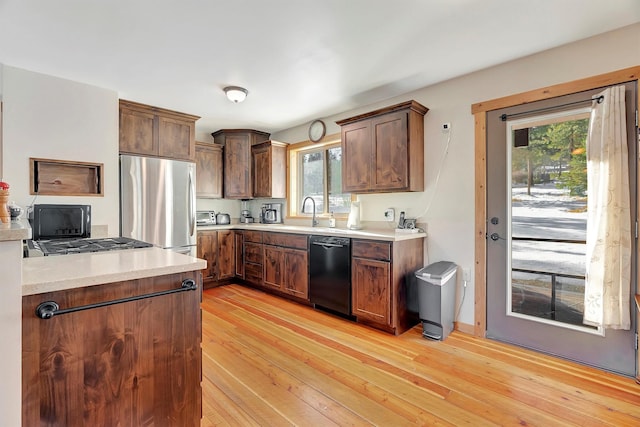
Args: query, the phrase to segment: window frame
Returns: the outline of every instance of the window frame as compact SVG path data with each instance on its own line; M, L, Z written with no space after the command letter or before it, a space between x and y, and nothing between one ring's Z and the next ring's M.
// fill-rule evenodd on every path
M287 187L288 191L287 198L288 213L287 218L308 218L312 216L312 212L302 213L300 204L301 202L302 177L300 173L302 166L302 155L312 152L322 151L325 178L323 181L323 191L328 200L328 178L326 180L327 166L327 150L332 148L341 147L341 133L326 136L320 143L313 143L310 141L305 141L295 144L288 145L288 153L287 160L289 173L287 177L288 183ZM321 218L330 218L329 202L323 204L327 210L326 212L316 212L316 217ZM334 217L338 219L346 219L349 213L334 213ZM351 193L351 200L354 201L354 195Z

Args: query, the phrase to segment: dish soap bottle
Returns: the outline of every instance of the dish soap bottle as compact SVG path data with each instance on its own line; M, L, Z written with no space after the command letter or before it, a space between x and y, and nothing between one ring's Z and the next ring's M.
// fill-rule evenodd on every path
M331 228L335 228L336 224L336 220L334 216L333 212L330 213L329 223L329 227Z

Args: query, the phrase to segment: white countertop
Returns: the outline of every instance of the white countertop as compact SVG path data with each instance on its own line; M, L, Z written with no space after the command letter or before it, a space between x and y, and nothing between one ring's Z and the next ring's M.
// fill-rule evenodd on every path
M206 261L169 250L153 247L149 248L57 256L25 258L22 261L22 296L49 292L136 279L199 270L206 268Z
M228 229L262 231L301 234L306 234L349 237L354 238L388 241L400 241L427 237L426 233L420 232L397 231L394 229L372 229L352 230L340 228L316 227L278 224L265 224L256 223L252 224L240 224L222 225L198 226L198 230L221 230Z
M0 241L12 241L30 239L32 235L31 232L31 228L27 220L20 220L16 221L12 221L8 223L4 223L0 222Z

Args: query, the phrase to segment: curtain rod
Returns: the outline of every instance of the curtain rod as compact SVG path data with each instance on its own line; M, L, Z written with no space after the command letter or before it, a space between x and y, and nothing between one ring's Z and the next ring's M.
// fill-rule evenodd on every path
M569 103L538 109L515 113L507 115L508 114L503 114L499 117L502 121L506 121L508 118L515 117L532 113L543 112L574 105L595 101L599 104L604 100L604 95L599 95L599 96L586 99Z

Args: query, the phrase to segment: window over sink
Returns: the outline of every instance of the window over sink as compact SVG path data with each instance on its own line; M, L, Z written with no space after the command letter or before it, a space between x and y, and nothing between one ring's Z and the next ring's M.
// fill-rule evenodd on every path
M314 200L316 208L316 214L320 216L328 216L333 212L336 217L346 216L350 210L351 194L342 192L342 152L339 133L333 139L323 144L310 144L302 143L291 146L289 154L290 169L289 216L312 216L312 204L307 201L303 212L302 203L306 197L310 197Z

